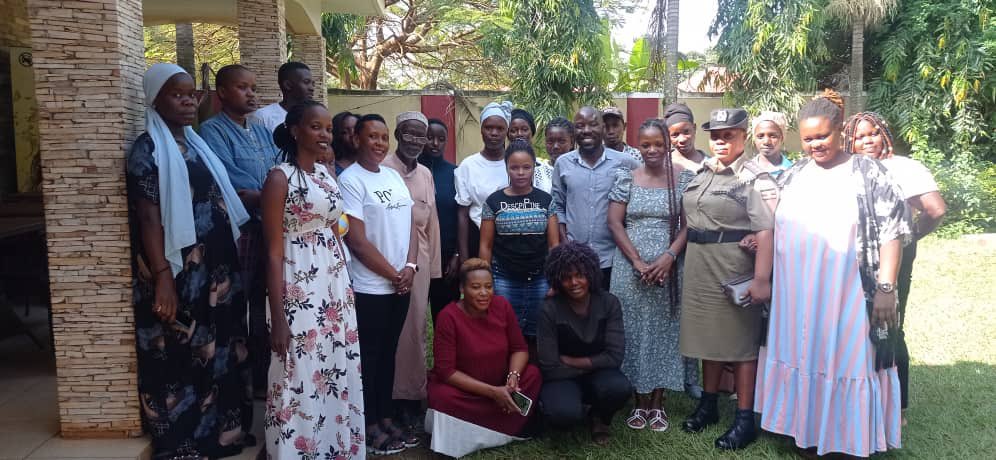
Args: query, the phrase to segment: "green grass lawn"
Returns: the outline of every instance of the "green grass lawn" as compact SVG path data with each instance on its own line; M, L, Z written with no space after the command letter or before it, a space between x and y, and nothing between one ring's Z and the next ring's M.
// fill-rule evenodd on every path
M910 408L907 412L909 423L903 430L903 448L877 457L882 458L952 458L961 459L996 458L996 301L996 239L990 238L987 245L978 239L946 240L929 239L920 243L906 325L906 333L912 359ZM742 458L747 459L796 458L794 444L788 439L766 434L744 451L724 453L713 448L713 442L731 423L733 406L731 401L723 400L720 406L723 417L718 425L694 436L680 431L680 423L694 409L694 401L681 394L672 394L667 406L673 427L667 433L637 432L626 428L622 416L613 422L613 440L607 448L597 448L590 443L587 431L550 433L539 439L480 452L471 457L477 459L613 459Z

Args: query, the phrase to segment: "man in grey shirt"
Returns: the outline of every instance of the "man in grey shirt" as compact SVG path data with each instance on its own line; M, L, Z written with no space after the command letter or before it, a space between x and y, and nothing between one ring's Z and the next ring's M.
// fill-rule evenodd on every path
M560 227L561 241L574 240L589 244L598 254L603 276L603 288L607 291L610 278L615 244L607 223L607 215L609 202L608 195L615 181L615 171L619 168L634 169L640 165L630 156L603 146L604 126L601 112L592 107L585 106L580 108L574 116L575 136L578 148L557 159L554 169L552 194Z

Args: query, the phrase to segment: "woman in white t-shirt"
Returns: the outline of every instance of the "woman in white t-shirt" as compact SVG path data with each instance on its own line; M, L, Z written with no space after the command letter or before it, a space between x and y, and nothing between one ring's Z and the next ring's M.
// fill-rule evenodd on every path
M481 115L481 134L484 146L480 152L470 155L461 162L454 172L456 195L456 202L458 206L457 223L457 238L460 264L469 258L477 257L479 245L482 207L489 196L497 190L509 186L504 158L505 142L509 128L512 106L510 102L497 103L492 102L485 107Z
M340 179L345 211L350 219L350 230L344 238L352 256L349 266L355 297L361 358L367 446L369 451L378 455L393 454L418 445L418 439L409 437L391 419L395 411L392 397L396 351L409 306L410 291L417 266L418 241L412 220L412 200L405 182L395 170L380 165L390 149L389 132L383 117L374 114L361 117L356 125L357 161L342 172Z
M913 227L913 242L904 248L897 283L899 321L900 329L899 341L896 351L896 358L900 383L901 404L904 414L908 404L909 362L908 348L902 330L910 287L913 262L916 256L916 241L936 229L940 223L946 211L946 204L940 194L937 184L929 170L917 160L903 156L896 156L891 131L883 118L875 112L863 112L850 117L845 126L845 148L854 154L862 154L880 160L902 192L904 198L915 216Z

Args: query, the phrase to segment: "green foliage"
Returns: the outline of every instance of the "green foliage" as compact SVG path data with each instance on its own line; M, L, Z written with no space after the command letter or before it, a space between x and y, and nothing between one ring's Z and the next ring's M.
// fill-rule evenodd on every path
M646 38L640 38L634 44L627 62L615 62L614 84L612 88L612 92L651 92L660 90L661 84L654 79L649 68L651 59L651 50ZM677 80L681 81L689 76L704 63L705 56L683 55L679 54L678 69L679 76ZM618 50L613 52L618 55Z
M946 233L996 231L996 147L996 21L992 0L910 0L902 3L895 17L875 35L873 54L881 57L873 65L873 79L870 86L870 105L889 119L898 135L910 145L912 154L932 167L949 207Z
M869 81L869 109L880 112L890 121L902 143L908 145L911 154L931 167L949 207L943 232L949 234L996 230L996 175L993 164L996 159L996 19L993 0L911 0L900 2L895 14L878 29L866 31L870 47L864 69ZM792 114L817 88L833 84L847 60L849 37L847 24L825 13L828 0L720 0L720 9L711 32L722 31L716 49L720 60L734 76L732 102L752 110L779 109Z
M334 81L332 86L341 87L347 86L343 82L355 80L358 76L356 64L351 51L353 37L366 25L362 17L350 14L330 13L323 13L322 18L322 34L326 41L326 55L327 65L334 68L333 79L339 79L338 85Z
M989 161L996 161L996 151L993 147L996 123L996 16L992 16L993 0L911 0L903 3L899 12L891 23L877 35L874 53L882 56L870 90L871 102L875 108L887 116L904 138L916 147L929 146L946 152L946 156L971 155Z
M238 63L240 58L239 51L238 32L237 27L204 23L193 23L195 64L198 69L204 64L208 64L212 70L216 71L226 65ZM176 48L176 28L173 24L144 27L145 56L147 65L162 62L177 63ZM201 76L199 70L196 76L197 84L201 85Z
M517 105L528 107L541 125L557 115L570 116L579 105L603 105L610 99L607 89L611 81L611 42L608 38L609 27L606 21L600 18L591 0L499 0L497 13L483 26L480 44L486 57L502 65L505 72L513 77L510 83L510 96Z
M731 83L731 98L733 103L756 113L761 110L777 110L794 114L807 98L807 94L813 93L847 62L844 48L849 40L848 29L824 12L828 0L720 0L718 12L709 32L720 36L715 47L719 62L728 68L729 74L735 76Z

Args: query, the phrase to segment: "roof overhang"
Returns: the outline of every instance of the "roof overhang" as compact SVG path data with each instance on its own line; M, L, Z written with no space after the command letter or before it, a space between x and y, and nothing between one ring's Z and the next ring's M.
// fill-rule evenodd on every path
M144 25L152 25L189 22L238 25L237 0L143 0ZM300 34L319 34L321 30L321 13L326 12L347 13L368 16L382 15L385 7L385 0L285 0L285 18L290 32Z

